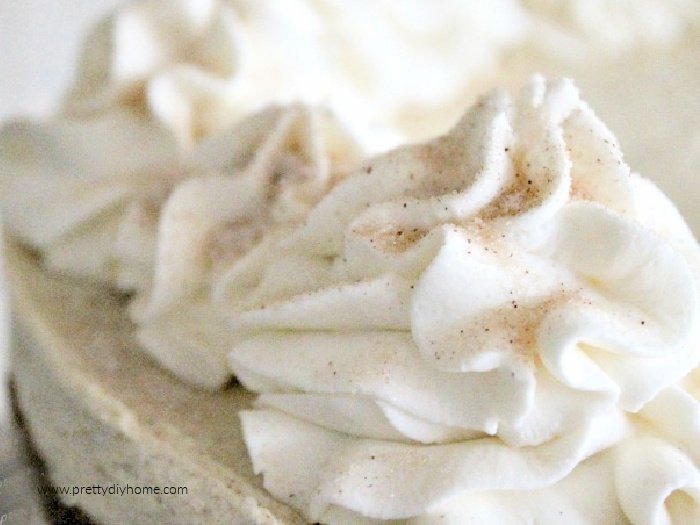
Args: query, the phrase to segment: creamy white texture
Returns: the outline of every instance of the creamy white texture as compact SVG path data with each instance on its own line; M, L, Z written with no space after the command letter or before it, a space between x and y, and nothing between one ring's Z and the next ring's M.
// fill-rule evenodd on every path
M359 150L352 138L341 130L330 115L321 110L296 106L287 108L271 108L255 115L202 143L189 154L180 153L170 136L154 124L121 111L80 120L62 119L47 123L16 122L6 126L0 135L0 160L4 219L10 231L40 251L48 267L61 272L113 283L126 290L143 290L151 283L157 244L164 242L159 227L161 207L181 184L195 185L200 178L237 175L252 158L259 159L258 171L278 169L286 176L304 178L300 170L311 168L302 164L280 165L277 159L292 159L285 148L301 148L299 153L322 165L317 168L326 174L333 162L339 167L358 158ZM281 219L284 213L294 215L305 195L283 197L275 213ZM235 192L246 188L237 186L217 196L241 203ZM280 136L291 126L294 138L285 143ZM269 181L261 175L257 180L262 188ZM186 230L190 225L179 224Z
M48 269L107 282L137 293L131 309L140 342L151 355L184 380L209 389L220 386L230 375L224 356L230 345L230 333L222 316L210 305L209 292L212 276L257 245L263 235L280 228L292 228L341 176L359 163L361 149L328 111L298 105L269 108L253 115L184 154L163 130L124 111L76 121L65 119L45 124L16 123L6 127L0 135L1 180L4 221L11 233L39 251Z
M527 11L531 24L528 39L542 52L559 56L563 60L592 61L601 59L597 56L600 52L610 59L625 53L636 47L668 46L674 43L694 24L700 21L700 9L695 0L522 0L522 7Z
M177 182L187 176L186 168L171 137L157 126L125 112L118 111L84 120L60 119L45 123L14 122L4 127L0 133L0 181L4 220L8 230L41 252L47 266L53 270L88 278L118 283L130 288L145 278L150 258L150 247L155 240L156 218L153 211ZM131 238L129 250L136 255L122 259L118 253L118 239L128 234Z
M362 139L370 150L384 149L406 138L402 123L419 110L424 122L420 137L445 127L447 122L427 122L439 106L455 98L462 98L472 82L494 66L501 52L523 33L527 22L515 0L488 2L451 0L437 9L427 0L364 2L290 0L283 2L242 0L148 0L128 4L96 30L86 45L78 80L67 105L68 111L80 114L115 104L150 112L167 125L184 145L190 145L247 114L271 104L305 103L330 107L345 126Z
M100 25L87 41L77 81L59 116L47 123L9 125L3 134L2 172L14 179L7 194L9 226L45 254L49 266L61 271L118 283L121 287L134 288L148 278L152 269L159 204L182 178L192 149L270 103L303 100L333 107L344 124L365 147L376 151L402 137L423 137L443 128L454 118L437 109L459 106L472 94L469 86L485 81L511 44L535 40L566 58L565 46L547 44L549 32L538 30L539 19L558 26L560 32L575 36L581 28L608 27L584 21L598 19L604 4L566 3L561 14L545 1L518 6L515 2L452 2L436 11L428 1L361 3L291 1L282 3L214 0L149 0L129 3ZM629 12L638 13L625 25L635 34L651 34L653 42L667 41L644 28L647 21L682 30L697 9L682 2L665 7L664 16L649 16L662 8L645 1ZM599 42L584 32L576 41ZM621 32L599 30L615 36Z
M293 228L322 196L345 174L359 164L359 149L328 113L296 106L287 108L272 108L251 117L225 134L199 147L190 163L192 176L175 187L163 205L159 221L152 284L136 297L130 311L138 326L137 335L143 346L167 368L183 379L202 387L213 388L220 386L230 375L225 356L235 338L220 311L212 306L211 287L222 271L250 252L260 251L263 236L273 237Z
M700 43L700 31L695 31L693 35L673 46L656 52L645 50L621 58L603 68L590 64L586 67L564 68L566 75L573 76L583 92L599 114L615 133L630 164L656 182L679 208L688 223L694 230L696 237L700 235L700 209L695 205L700 199L700 188L697 184L697 166L700 162L700 99L694 95L700 90L700 62L696 58ZM638 86L633 97L629 96L629 85ZM700 3L695 4L700 12Z
M141 2L129 2L97 27L86 41L76 83L66 100L66 113L83 116L117 107L123 107L152 114L169 129L182 145L186 147L232 123L231 111L240 117L254 109L229 95L231 81L239 67L240 55L235 13L220 0L148 0Z
M420 523L500 522L573 523L682 523L700 514L697 384L685 378L699 362L698 336L700 248L674 207L653 184L629 171L613 137L567 81L546 82L536 77L514 102L500 92L481 99L449 134L426 144L399 149L368 162L364 169L332 190L292 235L272 243L267 264L235 264L215 286L221 306L233 303L232 326L242 337L229 354L232 369L247 387L260 393L258 408L241 415L250 455L268 490L316 522L365 523L397 519ZM653 484L636 485L652 472L659 473Z
M511 2L454 2L437 13L429 2L350 4L332 2L152 1L130 4L102 26L88 43L80 78L59 119L47 124L14 124L2 137L3 174L11 174L4 211L8 227L42 252L50 269L114 282L140 293L132 309L145 349L184 380L209 388L219 386L228 376L224 355L238 338L225 324L221 311L274 304L264 312L237 316L234 329L261 334L237 348L236 368L249 386L263 392L263 410L244 416L256 464L277 496L325 521L364 521L356 515L418 514L417 523L439 520L518 523L524 515L542 522L602 523L623 515L635 523L663 523L665 508L677 523L700 521L690 514L697 503L698 379L671 387L696 358L680 337L694 324L683 274L667 247L645 241L646 230L656 230L695 265L694 245L674 210L652 186L633 175L629 184L610 176L586 187L582 160L571 153L576 200L598 202L644 226L641 233L596 210L561 203L567 177L553 183L532 177L534 189L550 196L533 201L498 164L512 164L474 140L463 179L446 188L468 196L424 199L440 193L441 177L407 191L402 180L383 186L379 174L335 197L283 257L276 258L289 230L330 186L314 145L290 154L284 134L307 137L309 114L267 112L248 122L243 117L273 101L308 100L333 106L370 149L381 149L403 137L424 137L451 120L434 108L470 97L469 85L494 70L504 48L517 39L565 63L586 62L592 50L619 57L632 48L671 44L698 15L694 2L524 2L524 11ZM505 103L484 134L521 142L530 126ZM388 488L395 466L409 460L437 465L412 486ZM327 355L332 344L355 351L367 362L356 378L358 357L344 363L346 384L327 383L316 393L318 378L334 372L343 355ZM421 443L417 450L393 449L377 472L362 454L373 446L356 437L390 443ZM569 107L553 120L588 149ZM275 185L280 165L311 176L280 188ZM422 443L467 445L427 458ZM379 332L372 343L389 352L373 356L360 330ZM625 434L631 443L584 459ZM500 460L511 478L494 480L487 475ZM394 205L374 206L406 192L414 201ZM524 205L534 210L517 219L498 218ZM537 150L556 173L567 163ZM326 285L342 287L302 298L292 297ZM496 448L481 447L483 433L497 435ZM397 377L407 383L392 389L381 384ZM400 489L416 491L395 500L386 497ZM496 392L488 407L478 401L491 389ZM370 474L390 480L383 485L362 479ZM424 400L426 385L445 387ZM551 436L565 436L560 447L549 447ZM621 423L617 410L639 413ZM394 155L389 163L423 163ZM507 249L515 249L514 262L500 260ZM599 253L580 249L584 242L599 245ZM447 484L441 482L446 464L453 468ZM539 235L520 237L515 232L540 229ZM311 350L277 359L306 344ZM483 241L484 230L505 240ZM481 333L484 317L498 321ZM275 325L305 332L297 338ZM658 477L657 486L633 484ZM308 375L287 377L293 367ZM692 502L674 492L686 488ZM327 478L308 478L311 468ZM654 357L663 348L675 357ZM372 486L359 493L357 480ZM464 405L464 389L475 399ZM373 211L359 212L367 200ZM595 134L613 139L598 126ZM632 262L618 269L618 258ZM453 382L456 372L470 376ZM284 432L289 441L274 442Z
M486 7L477 2L453 2L436 12L426 0L348 5L342 2L215 0L147 0L128 3L98 26L86 42L76 82L59 114L47 123L13 123L5 128L0 139L5 208L9 228L41 251L51 269L115 283L127 289L141 288L152 272L160 205L179 182L188 177L193 150L273 103L314 103L335 111L343 126L365 147L375 151L404 137L400 121L418 107L430 109L461 93L474 78L494 64L501 49L515 39L524 22L514 1L502 0ZM430 133L428 119L420 118L422 133ZM445 121L433 123L432 129L442 129Z

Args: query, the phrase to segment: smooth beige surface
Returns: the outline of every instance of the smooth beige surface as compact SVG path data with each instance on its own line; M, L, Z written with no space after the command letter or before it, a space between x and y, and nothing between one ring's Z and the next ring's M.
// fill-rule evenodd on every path
M13 369L17 384L19 404L36 445L46 461L54 484L75 486L112 485L186 486L189 494L174 496L105 496L84 494L66 499L66 503L79 505L101 524L150 523L210 523L301 524L305 521L290 509L278 503L260 488L260 479L253 475L240 432L237 411L250 404L251 396L238 387L214 394L191 389L144 357L134 342L132 324L126 319L120 298L96 286L80 285L68 279L47 275L29 253L8 243L5 253L12 292L14 323Z

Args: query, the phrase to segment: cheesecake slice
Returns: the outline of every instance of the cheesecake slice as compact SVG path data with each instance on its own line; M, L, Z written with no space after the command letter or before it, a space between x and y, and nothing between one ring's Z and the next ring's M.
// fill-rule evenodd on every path
M238 411L250 406L253 396L236 384L217 392L200 391L180 381L146 357L134 339L134 327L125 314L125 299L104 286L89 284L46 272L35 255L11 241L5 245L6 267L10 278L13 315L12 367L16 397L16 409L45 469L45 478L51 486L68 488L70 494L58 496L57 504L77 508L96 524L153 523L187 524L202 523L303 524L305 520L288 507L274 500L262 487L260 477L254 475L241 434ZM163 492L174 487L180 494L154 494L156 488ZM100 493L120 491L123 495Z

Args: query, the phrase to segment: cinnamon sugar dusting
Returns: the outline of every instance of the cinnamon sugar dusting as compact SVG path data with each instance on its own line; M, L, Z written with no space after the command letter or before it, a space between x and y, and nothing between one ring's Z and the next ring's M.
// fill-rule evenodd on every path
M522 214L528 210L534 208L541 203L545 195L546 184L551 184L552 177L547 166L541 166L536 174L532 165L524 160L522 153L513 153L513 173L507 186L501 190L499 196L481 211L480 216L485 219L494 219L499 217L516 216Z
M538 353L537 336L539 327L548 313L558 309L564 304L577 301L576 294L571 291L560 291L546 298L527 301L514 299L497 307L486 310L464 321L455 323L449 335L450 342L444 341L431 341L436 349L433 353L434 360L452 362L459 361L464 355L465 350L473 349L478 353L491 351L515 356L518 360L534 369Z
M418 149L416 153L417 159L424 167L420 178L416 187L406 194L422 198L444 195L463 191L473 183L476 173L470 173L459 165L463 155L463 145L449 136L441 138ZM416 180L415 172L408 172L408 178L412 181Z
M417 228L405 228L398 226L388 226L383 228L368 226L363 227L353 230L353 234L357 235L364 238L376 249L385 252L395 254L406 252L427 235L428 231Z

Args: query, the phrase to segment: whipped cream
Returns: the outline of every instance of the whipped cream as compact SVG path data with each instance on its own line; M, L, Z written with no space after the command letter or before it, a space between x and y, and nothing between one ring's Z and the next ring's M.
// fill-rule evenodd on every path
M229 87L239 68L240 55L235 12L220 0L148 0L143 2L130 2L96 27L85 43L76 81L66 100L66 113L83 116L117 107L149 113L168 128L183 146L191 146L199 140L219 131L233 122L232 116L242 116L254 109L229 94Z
M219 387L230 375L225 356L231 343L225 320L213 306L208 294L215 275L257 245L263 236L278 229L292 228L332 185L359 163L362 149L327 110L297 105L264 109L183 154L170 134L152 123L122 112L77 120L61 119L47 123L12 123L0 132L0 182L5 223L12 234L39 251L46 266L53 271L109 283L136 294L129 311L137 326L136 334L146 351L182 379L205 388Z
M153 271L160 207L177 184L190 177L191 161L200 145L226 134L249 116L275 104L308 103L333 110L343 126L365 150L378 151L412 134L404 123L420 121L419 134L432 133L427 118L413 118L420 107L431 113L448 98L460 97L473 80L496 62L500 51L514 41L524 24L519 8L512 0L500 0L485 8L478 2L453 2L438 12L425 0L399 4L389 0L370 6L347 5L329 0L320 3L298 0L280 3L237 0L147 0L127 3L97 27L87 40L75 83L58 115L47 122L16 122L6 126L0 137L3 196L7 226L43 254L48 266L54 270L113 283L130 290L146 287ZM444 129L445 121L438 117L431 129Z
M229 314L238 337L230 354L231 369L246 387L259 393L257 408L240 414L249 453L268 490L312 520L327 523L370 523L399 519L414 523L561 523L687 523L700 518L700 478L698 366L700 248L675 208L654 185L628 169L614 138L567 80L547 83L538 76L513 101L498 91L481 99L449 134L422 145L404 147L374 159L328 194L293 233L271 241L267 264L234 263L215 285L215 299Z
M0 134L0 166L2 170L2 196L5 219L11 231L41 252L49 269L108 282L129 290L145 287L152 275L160 207L174 187L191 175L193 150L216 132L223 133L224 121L211 121L218 115L224 115L222 95L235 68L235 46L228 9L218 1L131 2L98 27L87 41L77 81L60 112L47 122L11 122ZM239 116L249 115L252 108L238 105Z
M284 108L271 108L249 118L226 134L200 146L190 163L191 177L177 185L162 206L158 227L152 284L137 295L131 306L131 313L138 326L137 335L145 349L167 368L186 381L207 388L216 388L226 381L230 375L225 357L235 338L221 312L213 306L211 295L212 285L227 268L241 259L248 260L261 254L266 257L268 240L292 229L334 184L359 163L360 151L329 113L298 106Z
M150 114L171 130L185 148L268 105L299 102L331 108L346 128L364 141L363 146L377 152L408 138L426 137L443 130L452 122L436 110L455 98L463 100L472 83L497 63L501 52L517 40L526 28L526 18L515 0L488 2L451 0L437 10L429 0L362 2L291 0L283 2L243 0L150 0L129 3L98 27L87 41L76 83L68 99L67 113L82 115L119 105ZM413 121L420 117L424 123L416 127Z
M96 280L119 283L128 288L147 278L151 255L149 246L155 241L156 218L152 210L186 174L181 157L171 136L152 123L121 111L82 120L58 119L47 122L16 122L6 125L0 132L0 182L4 221L8 230L41 253L47 266L53 270ZM132 238L130 256L122 261L117 252L118 239L129 230Z

